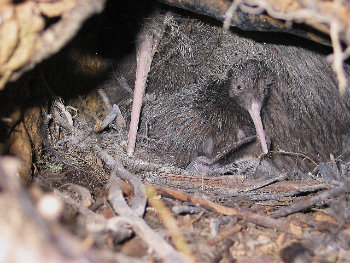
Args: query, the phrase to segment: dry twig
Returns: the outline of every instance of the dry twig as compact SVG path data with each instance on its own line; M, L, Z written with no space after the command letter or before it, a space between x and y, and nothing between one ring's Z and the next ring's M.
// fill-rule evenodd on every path
M112 227L121 223L127 223L133 226L135 232L141 236L154 251L161 257L164 262L190 262L190 260L186 259L176 251L148 226L142 218L139 217L144 213L147 200L144 187L141 180L127 171L125 168L106 152L102 150L99 146L95 145L93 148L94 153L104 161L107 167L112 170L112 174L110 178L109 198L115 211L123 217L114 217L108 221L109 227ZM132 200L132 208L129 207L123 197L123 193L118 184L118 180L117 176L129 182L134 188L134 197ZM60 124L62 125L74 135L77 131L74 127L67 123L56 113L55 119L59 119ZM81 211L86 211L80 207Z
M259 189L260 188L262 188L275 182L277 182L285 180L288 176L287 174L281 174L277 176L270 179L264 181L248 187L238 192L247 192Z
M283 217L288 215L311 207L316 204L320 202L325 202L325 203L329 202L329 199L338 196L342 194L349 193L350 189L349 185L350 184L344 183L339 186L333 188L325 192L323 192L307 200L303 200L302 202L299 202L290 206L285 207L276 211L276 212L272 214L272 218L278 218Z
M115 171L118 176L123 179L130 183L134 188L134 197L132 200L132 208L139 216L143 215L146 207L147 199L142 181L137 177L133 175L125 169L121 163L119 163L111 156L105 151L103 151L97 144L93 148L94 153L104 161L108 169ZM94 137L93 132L89 131L84 132L76 128L70 123L62 118L58 112L53 112L54 121L56 122L69 132L71 133L71 137L69 141L74 145L82 148L87 147L87 143L85 139L89 137L90 142Z
M104 121L96 123L95 128L95 132L99 132L103 130L109 125L116 119L117 119L117 124L122 128L126 127L126 123L123 117L119 108L115 103L112 108L110 110L108 114L103 120Z
M178 225L177 222L170 212L166 207L162 201L156 198L155 199L155 194L151 188L147 188L147 194L149 198L148 200L152 207L156 208L157 213L159 216L164 225L169 231L172 238L172 240L176 248L190 258L194 259L194 256L187 243L183 235L181 230Z
M169 197L193 203L198 204L207 209L224 215L236 216L240 219L245 220L252 223L266 227L276 229L285 232L290 232L289 227L289 221L280 221L267 216L261 215L245 210L226 207L215 203L211 201L199 198L185 192L164 187L147 185L146 188L150 187L158 194Z
M344 69L343 64L343 56L346 56L346 54L343 54L340 39L339 37L340 33L340 26L338 21L335 20L331 22L330 27L330 34L332 42L333 50L333 64L332 62L333 69L337 76L340 94L344 95L346 90L347 84L347 78L346 78Z
M2 261L11 262L21 262L30 259L34 262L89 262L90 255L99 261L104 261L92 251L88 251L83 246L80 241L58 226L55 219L47 220L38 211L37 207L33 202L32 196L22 187L16 174L19 167L19 161L12 157L0 157L0 185L1 189L0 198L0 211L2 215L0 219L0 232L1 254Z
M243 229L241 228L243 228L241 224L236 224L236 225L232 227L228 230L219 235L216 236L208 241L209 245L213 245L219 242L228 238L236 233L237 233Z
M177 262L192 262L185 258L180 254L173 248L168 244L156 233L128 206L123 197L123 193L118 183L118 178L112 174L110 181L109 199L112 204L113 208L122 217L116 217L115 220L119 222L124 222L130 224L138 235L145 240L149 247L151 247L164 262L170 262L168 263Z
M104 218L104 217L93 212L87 208L77 202L70 197L61 193L57 190L55 190L55 195L61 200L65 203L77 210L84 218L87 230L93 234L106 233L112 233L114 237L118 238L114 240L116 243L121 242L131 237L134 232L127 226L128 224L122 222L118 224L113 220Z
M106 152L102 150L99 146L95 145L94 150L95 154L101 158L104 161L108 168L120 178L127 181L133 186L134 190L134 196L132 200L132 204L131 206L133 210L138 216L142 216L144 213L147 201L145 189L141 179L135 176L128 171L119 163L111 156Z

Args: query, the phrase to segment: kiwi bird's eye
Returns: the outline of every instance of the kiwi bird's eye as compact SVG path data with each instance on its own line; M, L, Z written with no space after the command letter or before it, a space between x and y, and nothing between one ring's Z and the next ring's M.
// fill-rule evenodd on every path
M243 87L239 85L236 87L236 89L241 91L242 89L243 91Z

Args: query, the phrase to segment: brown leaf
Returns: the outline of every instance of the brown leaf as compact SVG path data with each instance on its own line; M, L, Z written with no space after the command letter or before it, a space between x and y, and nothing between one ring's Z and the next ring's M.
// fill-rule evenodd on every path
M293 234L297 235L301 235L302 233L302 229L298 224L297 226L297 222L294 221L290 223L290 230Z
M326 214L322 212L319 211L315 213L315 220L318 221L326 221L333 224L338 225L338 221L329 215Z

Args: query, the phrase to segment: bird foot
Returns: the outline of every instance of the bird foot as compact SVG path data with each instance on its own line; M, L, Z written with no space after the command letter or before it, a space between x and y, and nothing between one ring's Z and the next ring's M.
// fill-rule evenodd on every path
M201 174L205 173L206 174L210 174L220 167L220 165L218 164L211 164L211 159L208 158L204 156L199 156L193 160L186 168L185 170L188 172L194 173L197 174Z

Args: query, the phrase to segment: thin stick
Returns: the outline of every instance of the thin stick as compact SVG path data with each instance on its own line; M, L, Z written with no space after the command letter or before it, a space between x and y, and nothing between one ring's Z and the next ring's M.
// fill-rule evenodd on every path
M103 160L108 168L117 174L119 178L127 181L133 186L134 190L134 196L131 202L132 202L131 206L133 210L139 216L143 216L145 209L147 201L146 193L145 188L140 178L135 176L125 169L121 163L119 163L111 156L105 151L100 148L99 146L95 145L93 149L95 154Z
M147 192L148 200L151 205L151 206L155 208L157 213L164 225L169 231L172 238L172 241L177 249L184 254L191 258L194 258L194 256L188 245L182 232L178 225L177 221L175 219L172 215L168 208L167 208L161 200L155 198L155 193L152 188L147 188Z
M290 206L285 207L278 210L272 215L272 218L278 218L283 217L296 212L309 208L316 204L320 202L329 202L329 199L337 196L342 194L349 193L350 189L349 184L343 183L343 184L339 186L325 192L323 192L307 200L303 200L302 202L299 202Z
M236 233L237 233L243 229L242 225L238 224L236 224L236 225L232 227L226 231L218 235L213 238L209 239L208 244L210 245L214 245L218 243L223 240L227 239L231 236L232 236Z
M126 123L123 117L119 108L116 104L113 104L113 106L108 114L103 120L102 122L98 121L100 122L96 123L95 128L94 127L95 132L99 132L103 130L116 119L119 127L122 128L126 127Z
M146 224L144 220L137 215L127 204L123 197L123 193L118 183L118 178L112 173L110 180L110 186L108 199L109 199L112 205L114 210L123 217L116 217L115 220L125 222L131 225L136 233L147 243L149 247L153 249L161 258L165 262L171 263L176 262L182 263L191 261L183 256L167 243L152 229Z
M98 89L98 92L106 107L109 112L112 108L112 106L108 97L103 89Z
M223 27L225 31L228 31L231 25L231 22L233 15L237 9L239 5L241 2L241 0L234 0L231 4L227 11L225 13L225 19L223 23Z
M343 57L341 45L339 37L340 31L340 27L339 22L335 21L331 21L330 28L330 35L333 48L334 59L333 60L332 67L337 76L339 89L341 95L344 95L345 93L346 88L347 84L347 79L346 79L343 65L343 61L342 57Z
M306 155L302 153L290 152L285 151L281 150L277 151L269 151L274 154L288 155L295 156L299 156L304 158L308 160L314 164L316 166L318 165L313 159Z
M282 173L275 177L259 183L255 185L250 186L238 192L247 192L259 189L260 188L262 188L275 182L281 181L287 178L288 176L288 174Z
M287 221L276 220L276 219L266 216L257 214L246 210L226 207L215 203L211 201L199 198L185 192L172 189L164 187L147 185L146 188L150 187L157 193L161 195L177 199L188 202L192 202L212 211L225 215L233 216L237 216L237 218L259 225L266 227L276 229L285 232L290 233L289 226L289 222Z

